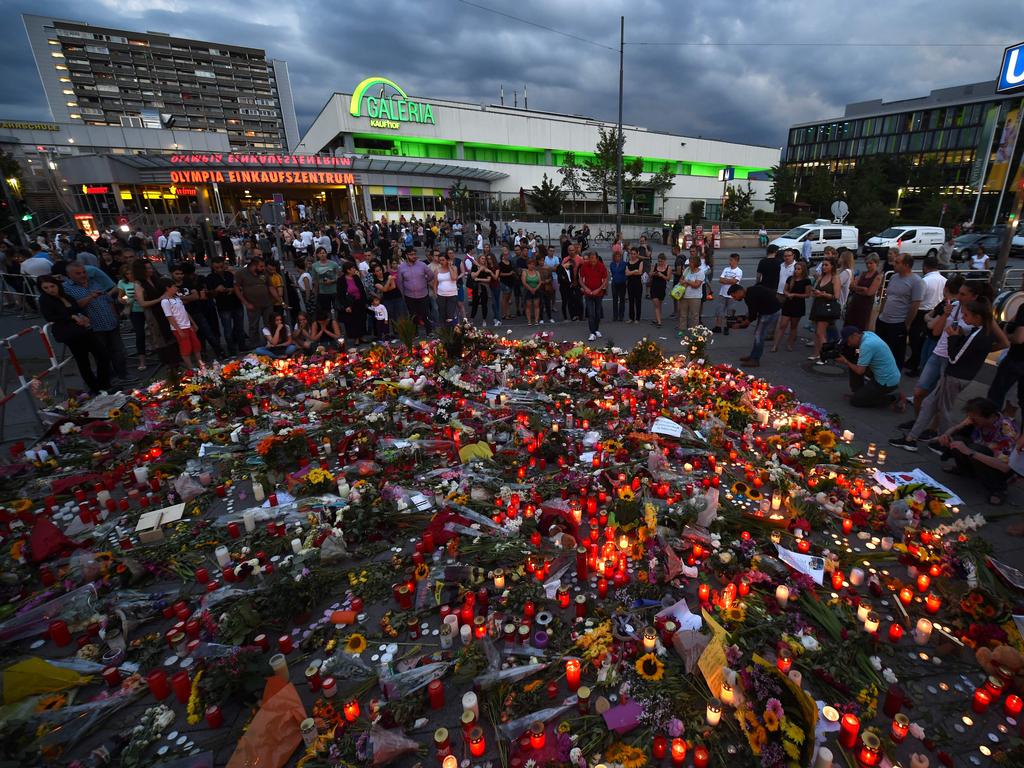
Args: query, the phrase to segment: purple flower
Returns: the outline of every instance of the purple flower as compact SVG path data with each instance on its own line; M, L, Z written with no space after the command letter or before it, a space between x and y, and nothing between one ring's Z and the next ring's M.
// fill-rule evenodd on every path
M683 722L677 718L673 718L668 722L667 731L670 738L678 738L682 736L685 731L685 726Z
M785 713L781 701L777 698L773 697L768 699L766 706L766 711L772 711L777 717L781 719Z
M763 748L761 756L761 762L762 768L782 768L785 764L785 754L781 745L777 743L773 742L768 744Z

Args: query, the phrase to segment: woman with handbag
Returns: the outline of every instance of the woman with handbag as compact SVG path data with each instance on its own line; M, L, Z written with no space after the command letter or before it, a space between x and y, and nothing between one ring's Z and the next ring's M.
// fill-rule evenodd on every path
M61 284L53 276L45 275L38 278L40 312L46 321L52 324L54 338L68 347L89 390L93 395L110 388L110 359L104 346L93 332L88 316L80 311L78 305L66 295ZM95 373L91 364L90 354L95 361Z
M826 365L820 358L821 348L826 343L828 329L841 316L842 308L838 298L841 293L841 284L835 259L828 258L821 261L821 273L811 291L813 299L810 312L810 319L815 325L814 354L807 359L816 360L816 365Z

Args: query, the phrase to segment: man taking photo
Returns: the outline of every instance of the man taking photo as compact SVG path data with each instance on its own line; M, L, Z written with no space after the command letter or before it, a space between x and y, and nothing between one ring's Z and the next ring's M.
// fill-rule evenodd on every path
M887 404L897 395L900 382L900 371L895 358L887 344L876 334L848 324L842 329L840 337L843 350L858 350L857 362L852 361L842 354L835 359L837 363L848 369L851 391L850 402L853 407L875 407Z

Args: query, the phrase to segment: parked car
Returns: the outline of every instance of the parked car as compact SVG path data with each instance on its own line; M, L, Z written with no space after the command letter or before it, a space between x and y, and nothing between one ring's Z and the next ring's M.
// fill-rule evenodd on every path
M818 219L811 223L793 228L770 243L782 249L792 248L801 253L804 241L810 241L811 245L812 260L816 259L821 257L826 246L831 246L836 249L843 246L855 252L859 245L859 233L857 227L834 223L826 219Z
M923 258L927 256L935 256L945 240L945 231L942 227L895 225L866 240L862 250L864 254L875 253L884 259L887 255L890 248L897 248L903 253L909 253L916 258Z
M971 254L975 253L979 246L983 247L987 255L993 260L997 258L1002 244L1003 232L998 230L972 233L958 237L954 242L954 248L952 256L954 262L968 261ZM1011 240L1010 257L1024 257L1024 237L1017 235Z

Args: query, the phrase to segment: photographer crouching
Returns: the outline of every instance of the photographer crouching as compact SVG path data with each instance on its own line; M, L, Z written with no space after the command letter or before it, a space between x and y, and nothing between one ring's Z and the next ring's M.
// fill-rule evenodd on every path
M822 349L821 359L826 360L836 354L835 362L848 369L851 392L850 404L855 407L867 408L890 404L898 395L901 375L895 359L887 344L879 336L869 331L863 331L856 326L848 325L841 330L839 347L834 349L827 343ZM846 357L856 354L857 362L852 361Z

